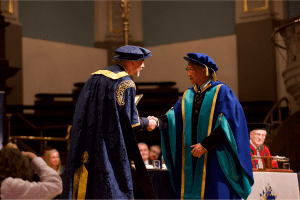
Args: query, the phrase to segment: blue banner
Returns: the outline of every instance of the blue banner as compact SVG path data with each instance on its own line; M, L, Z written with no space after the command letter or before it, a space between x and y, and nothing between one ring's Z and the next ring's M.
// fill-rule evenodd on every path
M4 91L0 91L0 149L2 149L3 145L3 138L4 132L3 134L4 118L4 105L5 93Z

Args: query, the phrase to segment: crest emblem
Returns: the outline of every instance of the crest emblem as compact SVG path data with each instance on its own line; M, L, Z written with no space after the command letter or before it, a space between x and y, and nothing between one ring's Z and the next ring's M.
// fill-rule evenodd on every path
M271 186L269 184L269 182L265 188L265 191L264 189L261 195L260 193L260 200L264 200L275 199L277 198L277 194L276 196L273 191Z

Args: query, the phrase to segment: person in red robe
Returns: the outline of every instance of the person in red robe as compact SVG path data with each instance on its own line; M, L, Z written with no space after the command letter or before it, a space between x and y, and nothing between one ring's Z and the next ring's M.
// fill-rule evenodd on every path
M251 156L266 156L271 157L270 151L269 151L268 147L264 145L264 142L267 134L271 126L270 124L262 123L250 123L248 124L248 128L250 135L250 148ZM253 169L254 168L263 168L263 164L262 160L254 159L256 160L252 160ZM278 168L278 166L277 161L273 160L272 163L272 168Z

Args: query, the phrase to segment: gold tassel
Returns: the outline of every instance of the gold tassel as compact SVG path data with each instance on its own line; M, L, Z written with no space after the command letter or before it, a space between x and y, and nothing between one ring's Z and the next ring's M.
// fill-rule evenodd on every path
M85 199L86 192L86 188L88 176L88 172L83 163L75 172L74 174L73 189L73 199Z
M206 76L209 76L209 71L207 66L205 66L206 68Z
M215 83L217 80L216 74L215 71L213 75L214 81Z
M87 162L88 158L88 154L89 153L85 152L82 155L81 160L83 164L76 170L75 169L73 184L73 199L85 199L86 191L88 176L88 172L84 164Z

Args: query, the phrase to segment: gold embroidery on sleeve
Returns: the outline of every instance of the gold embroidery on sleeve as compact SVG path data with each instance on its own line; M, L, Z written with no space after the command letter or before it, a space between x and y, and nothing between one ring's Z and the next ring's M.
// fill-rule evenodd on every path
M125 90L131 87L134 87L136 90L136 87L133 81L131 80L126 80L122 82L117 86L116 91L116 99L119 106L125 105L124 99L123 96Z

